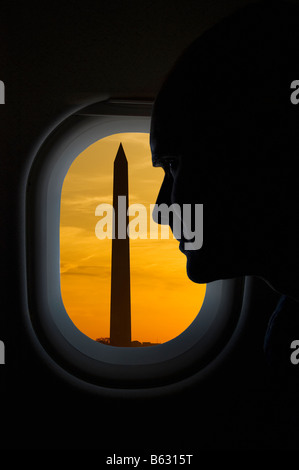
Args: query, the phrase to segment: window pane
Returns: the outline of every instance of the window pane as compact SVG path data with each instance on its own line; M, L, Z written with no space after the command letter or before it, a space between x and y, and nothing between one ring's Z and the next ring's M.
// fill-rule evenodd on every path
M79 330L94 340L110 337L111 256L112 242L111 238L99 239L96 235L95 226L102 218L95 215L96 208L101 204L113 204L113 175L114 161L121 142L128 162L129 204L142 204L146 209L146 221L139 217L140 225L135 224L135 228L143 238L130 237L131 330L131 340L138 342L162 343L172 339L184 331L197 315L204 300L206 286L192 283L186 275L186 257L178 250L178 241L174 239L170 231L168 239L161 239L159 227L158 239L152 239L150 231L151 216L150 205L155 203L163 178L163 169L152 167L148 134L134 133L116 134L100 140L89 147L76 158L68 171L62 188L60 230L61 291L63 303L70 318ZM129 217L131 223L139 215Z

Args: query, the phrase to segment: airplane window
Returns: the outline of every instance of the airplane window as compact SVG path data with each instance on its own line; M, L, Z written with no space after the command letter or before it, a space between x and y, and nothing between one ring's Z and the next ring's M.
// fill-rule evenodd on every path
M149 238L145 221L152 219L148 206L154 204L162 176L157 168L151 168L148 140L150 125L151 103L121 100L107 100L77 111L55 126L44 139L32 158L26 185L25 202L26 238L24 245L28 309L25 316L30 337L40 355L55 372L78 387L86 387L100 393L153 393L162 387L164 391L191 380L201 380L208 369L220 363L233 345L246 318L247 299L251 291L250 279L232 279L210 283L205 286L194 284L185 277L185 259L178 249L178 242L168 234L168 238ZM118 192L118 196L128 195L127 201L130 211L124 226L129 225L130 237L120 237L126 248L111 248L115 240L106 236L105 231L118 230L123 224L109 225L108 207L115 209L113 188L125 183L123 176L115 183L117 165L128 172L128 190ZM132 324L126 335L119 337L117 327L111 327L110 314L113 309L111 300L112 278L119 286L130 282L131 299L123 301ZM146 209L146 216L134 211L137 207ZM127 269L127 276L122 276L119 263ZM114 251L120 253L114 259L123 259L113 266ZM123 296L130 291L125 286ZM130 258L124 261L129 251Z
M188 327L198 313L204 300L206 286L192 283L186 275L185 256L181 253L169 227L159 226L152 220L151 211L163 179L163 169L152 167L148 133L124 133L110 136L100 140L87 148L73 162L64 180L61 197L60 230L60 263L62 300L68 314L76 326L89 337L106 344L133 346L147 346L163 343L176 337ZM122 279L113 279L111 267L114 246L112 242L112 217L108 218L106 210L113 209L113 177L118 170L114 165L121 144L123 152L119 159L123 158L128 169L128 208L131 214L128 219L129 231L124 249L128 251L127 262L123 261L121 254L115 256L116 274L125 269ZM121 178L126 176L120 166Z

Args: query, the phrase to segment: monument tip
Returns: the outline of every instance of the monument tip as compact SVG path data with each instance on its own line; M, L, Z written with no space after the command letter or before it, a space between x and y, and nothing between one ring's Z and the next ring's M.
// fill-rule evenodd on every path
M120 143L117 153L116 158L115 156L115 161L126 161L127 163L127 159L123 148L122 143Z

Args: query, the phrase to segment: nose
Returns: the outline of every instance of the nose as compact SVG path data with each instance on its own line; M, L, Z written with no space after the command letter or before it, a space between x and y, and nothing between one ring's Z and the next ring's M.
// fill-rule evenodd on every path
M165 204L169 207L171 204L172 183L172 179L169 176L165 175L159 192L157 198L154 209L153 208L152 216L153 220L158 224L163 225L168 225L169 223L169 218L167 218L163 219L162 212L157 210L158 208L161 204Z

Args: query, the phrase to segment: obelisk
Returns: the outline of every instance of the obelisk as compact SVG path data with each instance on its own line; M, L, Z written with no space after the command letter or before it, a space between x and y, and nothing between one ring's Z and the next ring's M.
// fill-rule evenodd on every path
M111 278L110 337L110 344L113 346L130 346L131 340L131 307L130 284L130 251L129 238L127 229L129 220L128 213L128 162L121 143L114 161L113 192L114 223L113 228L112 251Z

